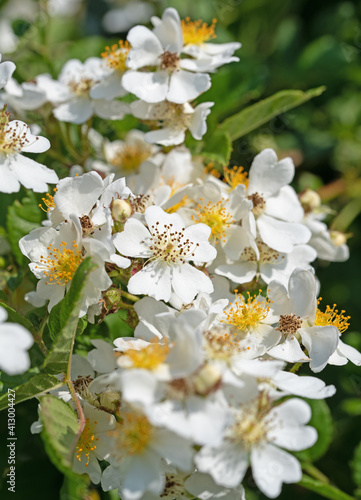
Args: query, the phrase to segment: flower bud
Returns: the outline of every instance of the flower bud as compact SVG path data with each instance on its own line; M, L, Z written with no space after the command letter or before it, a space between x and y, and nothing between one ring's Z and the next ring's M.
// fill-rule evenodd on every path
M221 379L221 373L218 367L211 364L205 364L198 372L194 378L193 382L196 390L198 394L205 395L209 393L216 388Z
M119 199L115 199L112 204L111 211L112 217L116 220L122 223L125 219L129 218L132 213L132 208L130 204L127 200Z
M315 191L311 189L307 188L306 190L301 193L300 192L299 199L305 211L306 212L310 212L321 206L321 198L319 194Z

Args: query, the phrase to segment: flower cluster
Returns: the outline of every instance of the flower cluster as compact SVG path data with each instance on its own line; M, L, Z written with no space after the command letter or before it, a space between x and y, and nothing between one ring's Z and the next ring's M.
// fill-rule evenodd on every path
M135 337L119 334L113 345L96 338L86 360L74 354L69 384L54 392L74 409L83 425L73 456L73 471L86 474L106 491L117 489L124 500L205 498L246 499L242 483L249 467L258 488L271 499L280 495L282 484L301 481L301 465L292 452L307 449L317 441L317 431L308 425L312 409L302 398L321 399L331 397L336 390L315 376L298 376L287 364L307 365L316 375L329 364L342 365L350 361L361 366L361 353L340 339L350 324L345 312L321 303L318 280L311 264L314 260L341 261L349 258L345 235L329 230L324 220L328 211L317 193L307 190L298 195L291 185L296 171L291 157L279 159L273 149L265 149L256 155L248 171L241 167L225 167L221 173L184 145L186 137L202 140L213 102L194 102L211 87L211 74L223 65L239 60L233 54L241 43L214 44L216 22L181 20L176 10L168 7L161 18L152 17L153 28L134 26L125 40L106 48L100 57L67 61L57 79L39 74L33 82L20 84L11 78L15 66L10 62L0 63L0 97L4 106L0 113L0 190L9 193L19 191L20 184L36 192L48 192L48 183L57 185L52 194L46 194L41 205L47 220L20 240L20 249L38 282L36 288L25 296L30 305L52 309L70 289L80 264L89 256L95 265L85 285L79 314L93 324L124 308ZM17 115L40 108L71 143L70 124L74 124L91 153L60 182L56 172L24 156L21 152L44 152L51 147L47 138L34 135L24 121L10 120L10 113ZM142 121L149 131L131 130L121 139L111 141L101 135L91 117L120 121L127 113ZM29 338L20 339L24 349L30 347ZM41 406L40 421L32 430L41 429Z

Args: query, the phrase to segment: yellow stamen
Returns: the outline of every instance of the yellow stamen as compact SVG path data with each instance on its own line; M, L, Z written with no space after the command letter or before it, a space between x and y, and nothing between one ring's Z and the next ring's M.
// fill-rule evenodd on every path
M213 18L211 26L201 20L191 21L189 17L186 17L185 20L181 20L181 24L183 35L185 45L199 45L217 37L214 31L217 20Z
M320 326L333 325L338 329L341 334L346 331L350 324L349 322L350 316L344 316L345 310L343 310L340 312L336 309L337 305L335 303L332 308L327 305L326 310L322 312L317 308L315 320L315 325ZM318 305L322 299L323 298L318 298Z
M152 436L153 428L145 415L134 412L125 412L123 415L123 420L121 424L120 444L121 450L130 455L139 454L144 450Z
M151 344L140 350L132 349L126 351L125 355L131 360L132 364L132 368L139 368L149 370L153 370L157 368L160 364L164 362L169 352L169 348L167 343L161 344L157 340L151 343Z
M133 173L138 170L139 166L152 154L152 150L150 146L141 148L137 146L130 144L125 144L116 152L111 160L112 165L116 167L121 168L127 174Z
M213 204L210 202L206 205L197 204L196 209L197 215L191 217L195 223L203 223L207 225L211 228L211 234L214 239L215 243L218 244L219 240L223 240L225 243L225 237L226 231L234 221L233 217L228 213L222 203L229 201L230 200L223 200Z
M64 285L71 281L76 271L83 259L81 251L75 241L73 241L72 249L67 249L67 243L63 241L60 245L60 248L56 248L51 245L48 246L49 254L45 259L42 255L40 258L40 262L48 268L45 274L50 279L45 284L53 284Z
M79 462L81 462L83 457L82 456L84 453L86 460L85 466L87 467L89 463L90 457L90 453L96 449L96 442L99 439L95 437L94 429L98 423L95 420L91 426L90 422L88 417L86 420L85 426L79 439L78 443L76 447L76 457Z
M233 168L227 167L224 168L224 180L231 188L233 191L238 185L243 184L247 189L249 181L247 177L248 173L244 171L243 167L239 166L240 167L234 166Z
M126 62L131 46L128 41L119 40L118 44L113 44L111 47L107 46L105 48L105 52L101 53L101 57L105 59L108 67L115 70L122 72L126 71L127 67Z
M262 290L260 290L258 295L251 296L247 291L248 297L246 302L244 297L235 290L236 301L229 309L225 311L226 320L222 320L222 322L233 325L239 330L243 331L250 327L256 326L257 325L266 318L270 310L270 303L268 297L262 297L261 294Z
M37 205L45 212L50 212L51 208L54 208L55 206L54 200L53 199L53 195L51 195L48 193L46 193L45 197L42 198L42 202L43 202L46 208L43 207L42 204ZM54 188L53 190L55 194L57 190L57 188Z

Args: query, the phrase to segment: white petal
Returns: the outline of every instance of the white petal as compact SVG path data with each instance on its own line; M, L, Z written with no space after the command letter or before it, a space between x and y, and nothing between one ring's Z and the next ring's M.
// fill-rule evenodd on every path
M26 188L31 189L36 192L44 192L48 190L47 183L57 183L59 179L55 171L50 169L45 166L40 164L29 158L28 158L19 154L13 156L11 159L11 170L18 179Z
M150 257L152 254L148 246L141 242L145 240L149 242L150 234L146 227L139 221L137 219L131 218L126 223L124 227L124 231L115 234L113 241L115 248L122 254L131 257L145 258Z
M266 444L261 447L253 448L251 455L252 473L256 484L264 494L270 498L275 498L280 494L282 487L282 483L296 483L300 481L302 476L301 466L296 458L289 454L270 444Z
M290 306L293 313L303 318L309 318L313 322L316 312L317 305L316 292L316 286L317 286L314 273L308 270L296 269L291 275L289 281L289 287Z
M128 291L133 294L138 295L148 295L155 298L157 300L163 300L168 302L171 296L171 267L162 261L153 261L145 266L143 269L131 277L128 283Z
M139 500L142 496L144 492L148 490L157 495L160 495L164 487L165 479L160 460L154 453L143 452L141 455L133 455L127 468L123 483L121 485L119 492L123 500Z
M63 104L55 108L53 112L54 116L60 121L71 122L69 123L80 124L85 123L93 114L93 108L92 103L90 99L85 97L77 98Z
M208 472L217 484L222 485L229 488L233 488L239 485L242 481L248 467L248 454L242 447L234 445L230 443L225 443L217 448L203 447L194 459L198 470L202 472Z
M250 262L241 262L234 264L226 264L218 266L215 271L218 275L224 276L236 283L247 283L252 281L257 272L257 264Z
M315 373L320 372L325 366L329 358L335 351L337 347L339 339L339 334L337 328L333 326L312 326L314 327L302 328L298 330L301 336L303 343L308 351L309 357L311 358L310 367Z
M146 72L135 71L131 70L126 72L123 76L122 83L124 88L129 92L135 95L142 100L149 103L157 103L165 100L167 95L169 82L169 76L166 71Z
M149 29L143 26L134 26L129 32L127 38L132 47L127 60L127 68L136 69L146 66L153 66L158 64L159 57L163 52L162 46L157 36Z
M6 61L0 64L0 90L4 87L11 77L16 68L15 64L10 61Z
M304 212L300 202L294 190L291 186L283 186L277 193L267 198L265 214L289 222L300 222L304 216Z
M311 236L310 230L304 225L300 223L283 222L265 214L262 214L257 220L257 226L262 240L270 247L278 251L288 253L292 251L295 244L304 244L308 242Z
M351 346L342 342L340 339L337 347L337 351L338 351L353 363L357 366L361 366L361 353Z
M269 355L277 359L284 360L292 363L310 361L300 347L298 340L294 336L289 335L284 342L270 349L268 352Z
M295 168L291 158L285 158L279 162L275 151L271 149L265 149L254 158L249 173L248 195L257 192L266 197L276 193L281 187L290 183L293 179Z
M183 37L181 25L179 15L175 8L167 8L162 15L162 19L158 22L153 30L154 34L158 37L164 49L171 52L175 52L179 53L183 46Z
M146 133L145 136L146 141L150 143L161 144L159 145L167 146L178 145L183 143L185 139L185 128L175 128L167 127L162 129L151 131Z
M195 139L200 140L206 132L207 130L206 118L210 113L210 107L212 107L214 103L210 102L206 102L198 105L195 109L193 114L191 118L191 122L189 126L189 129L192 135Z
M173 73L170 80L169 90L167 94L167 100L171 102L182 104L188 101L191 101L210 88L211 84L210 78L208 74L197 73L193 73L181 70L178 70Z
M172 271L172 287L175 292L186 305L191 302L199 292L213 293L214 288L211 279L206 274L187 263L179 266L174 266Z
M119 120L123 118L127 114L131 111L128 104L124 102L121 102L117 100L112 100L98 99L93 101L94 113L101 118L106 119L115 120Z

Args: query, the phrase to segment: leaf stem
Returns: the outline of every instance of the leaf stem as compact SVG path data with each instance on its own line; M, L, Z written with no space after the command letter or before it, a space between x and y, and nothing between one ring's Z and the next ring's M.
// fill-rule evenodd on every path
M140 298L128 292L122 290L122 297L126 298L131 301L134 302L136 302L141 299Z

